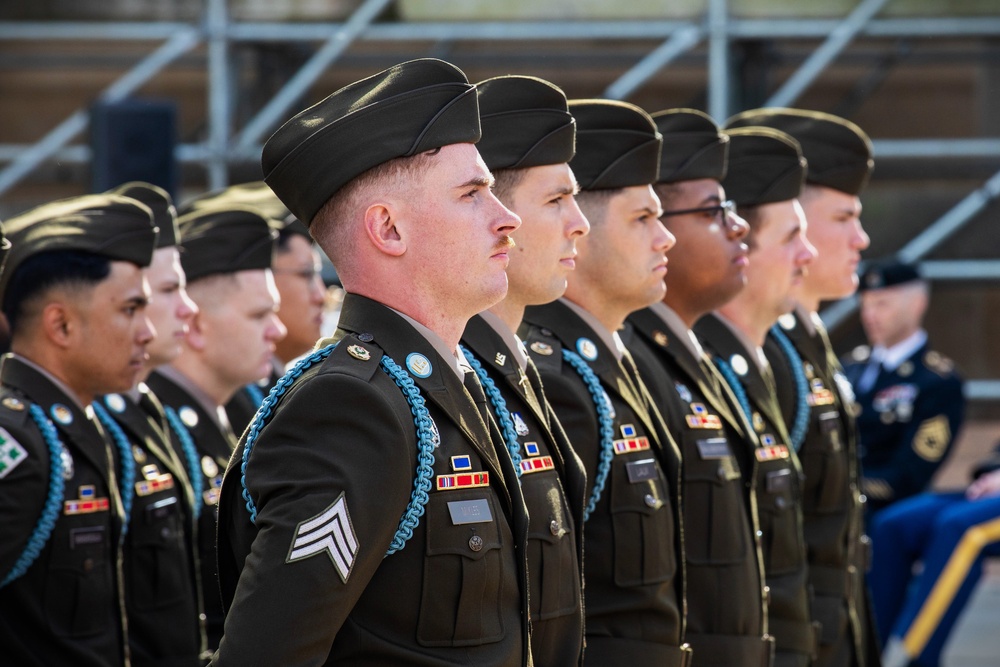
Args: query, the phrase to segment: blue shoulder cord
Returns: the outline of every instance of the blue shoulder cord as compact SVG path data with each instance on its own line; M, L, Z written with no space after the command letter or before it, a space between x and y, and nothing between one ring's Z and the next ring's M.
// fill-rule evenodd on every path
M402 391L410 407L417 431L418 447L416 472L411 499L400 521L396 532L385 555L388 556L404 548L424 513L433 474L435 439L433 424L423 398L411 377L387 355L383 355L379 365ZM241 464L241 474L242 494L252 523L256 523L257 511L246 483L246 472L252 447L281 397L302 374L305 370L327 358L338 344L331 344L302 359L277 382L261 406L248 429Z
M789 339L777 324L771 327L771 333L778 343L787 362L791 369L795 383L797 402L795 418L790 435L793 447L798 452L803 445L808 428L810 412L808 397L810 391L807 379L804 372L802 360Z
M748 423L752 424L752 416L753 412L750 406L748 397L742 384L729 364L719 356L713 355L712 359L715 364L738 400L739 405Z
M194 504L192 510L194 520L199 520L203 505L203 485L202 472L200 466L200 460L192 438L188 430L179 417L175 409L169 406L164 406L164 411L168 424L178 439L181 449L188 466L188 472L194 495Z
M0 589L23 575L37 558L47 542L55 526L64 497L63 463L62 458L63 445L54 426L37 404L29 404L29 413L37 425L49 450L49 487L44 507L39 520L23 552L12 569L0 584Z
M260 387L252 383L245 386L245 390L254 405L258 408L262 404L265 397Z
M91 405L101 424L107 429L119 450L121 462L121 478L120 485L124 516L122 534L127 534L133 501L135 478L135 462L130 443L121 428L98 402L94 401Z
M586 522L599 501L604 489L614 456L613 433L613 421L605 399L606 395L597 376L580 356L563 348L562 353L563 359L569 363L579 375L584 382L591 395L597 414L600 437L600 453L593 491L584 512L584 521Z
M488 375L479 360L475 358L471 352L463 346L460 346L461 350L478 377L485 392L491 402L505 441L518 478L523 474L520 465L522 459L521 448L514 425L507 407L506 402L493 381Z

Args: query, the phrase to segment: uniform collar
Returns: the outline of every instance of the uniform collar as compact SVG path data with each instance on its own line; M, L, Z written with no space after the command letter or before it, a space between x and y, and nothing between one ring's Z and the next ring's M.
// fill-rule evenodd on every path
M650 306L650 310L658 316L672 331L685 333L686 335L679 337L682 343L695 359L701 359L703 356L703 349L695 334L683 321L677 313L663 302L661 301Z
M567 306L585 322L604 343L617 361L621 362L623 358L624 345L617 333L609 331L603 324L598 321L596 317L584 308L565 298L560 298L559 301Z
M871 356L874 361L880 362L883 368L889 371L893 371L926 344L928 337L926 331L922 329L918 330L902 341L889 348L878 346L873 347Z
M70 400L82 411L90 418L92 415L92 408L81 404L75 393L61 380L46 369L27 358L12 352L11 356L38 373L42 375L54 385Z
M513 331L511 331L500 317L489 311L484 311L479 315L498 335L513 354L516 361L522 372L526 371L528 358L524 346L522 342Z
M720 312L716 311L715 313L719 320L727 327L755 361L756 365L762 376L767 377L771 375L770 364L762 348L753 343L746 334L737 327Z
M468 367L458 349L449 349L447 345L441 337L430 329L406 314L392 308L388 308L390 309L409 323L434 349L443 360L447 362L449 366L456 374L461 381Z
M232 432L224 407L216 404L206 393L184 374L171 365L167 364L156 368L159 373L186 391L201 407L206 414L212 419L219 430L223 433Z

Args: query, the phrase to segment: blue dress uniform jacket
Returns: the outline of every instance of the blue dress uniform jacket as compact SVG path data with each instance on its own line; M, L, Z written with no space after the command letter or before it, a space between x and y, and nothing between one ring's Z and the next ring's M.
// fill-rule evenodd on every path
M688 663L691 653L684 641L685 608L680 455L633 367L626 370L586 322L565 304L558 301L544 306L528 308L520 332L541 374L547 396L587 472L587 499L591 500L601 467L601 438L595 401L578 372L563 357L563 348L575 353L581 347L593 358L585 361L599 380L613 421L614 454L607 470L604 488L584 526L584 560L586 641L585 665L650 664L679 667Z
M812 605L813 617L821 624L817 663L818 667L862 667L880 664L879 651L869 612L869 597L864 575L868 558L868 539L863 534L863 504L859 483L857 443L853 393L834 354L822 322L814 317L812 332L798 311L782 317L779 325L799 356L799 363L807 384L806 396L798 396L790 360L773 334L769 336L764 348L775 375L779 402L790 432L801 404L808 407L808 426L798 453L805 477L803 492L804 532L814 597Z
M194 667L203 664L201 657L204 642L200 591L196 574L197 560L194 549L193 493L188 474L189 464L170 438L168 425L158 402L145 385L139 384L137 403L131 395L111 394L98 399L131 443L136 472L128 532L124 541L125 599L133 667Z
M203 504L197 528L197 548L208 651L217 648L222 635L224 613L218 579L216 537L218 517L218 505L223 476L236 443L231 431L221 428L218 423L187 390L158 371L153 371L146 382L161 402L165 409L173 410L184 428L188 430L197 454L200 458L202 498Z
M711 353L728 364L745 392L752 413L751 422L759 438L753 453L757 463L756 492L761 531L766 583L770 591L768 630L776 640L775 666L780 667L805 666L810 664L816 649L816 629L811 622L810 592L802 516L802 474L798 457L790 445L772 380L761 373L752 355L728 326L713 313L702 318L694 327L698 337Z
M4 664L27 667L61 665L85 667L115 667L129 663L123 604L121 543L123 511L111 446L96 421L48 377L15 356L5 356L0 374L0 426L5 430L3 447L7 465L19 449L25 453L17 456L18 464L6 468L0 480L0 516L5 517L0 548L0 577L6 578L27 545L45 508L53 462L46 442L29 412L31 404L38 405L56 429L63 451L57 464L64 493L53 528L35 560L21 576L0 588L0 653Z
M866 347L856 349L845 367L845 373L853 385L860 410L857 418L863 479L863 491L868 499L869 512L876 511L895 501L918 493L927 488L934 474L946 457L963 422L965 405L961 379L954 371L952 362L925 345L892 371L881 369L872 387L866 391L857 391L857 385L869 360L870 350Z
M337 334L338 345L327 358L306 370L285 393L252 448L246 464L245 483L258 514L253 524L243 494L244 437L225 476L219 528L220 579L227 610L225 634L213 665L454 665L511 666L532 664L529 651L526 566L527 514L511 461L484 404L475 403L452 368L407 321L383 305L355 294L345 297ZM405 369L422 396L435 430L431 484L419 522L401 549L386 555L413 494L419 451L414 415L401 388L379 365L386 355Z
M686 636L697 656L697 664L709 667L759 667L771 664L774 640L766 635L766 604L756 505L752 489L753 473L746 475L751 482L745 485L741 469L753 470L754 464L745 423L737 417L724 397L728 388L708 361L696 358L679 339L689 333L673 329L651 308L633 313L622 336L652 396L680 446L684 462L684 513L687 597L688 607Z
M461 343L477 358L500 392L515 428L522 472L520 482L529 516L528 550L529 598L532 654L536 665L576 665L581 663L583 643L582 567L584 495L587 488L584 467L570 445L543 391L539 371L529 357L524 372L517 362L518 351L511 350L502 336L481 316L474 316L467 326ZM495 415L498 408L490 404Z

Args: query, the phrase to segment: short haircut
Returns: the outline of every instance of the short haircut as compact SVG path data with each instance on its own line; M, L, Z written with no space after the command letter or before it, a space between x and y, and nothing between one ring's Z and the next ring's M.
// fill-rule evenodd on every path
M669 212L675 200L681 196L683 189L681 181L676 183L658 183L653 186L654 191L660 200L661 206L665 211Z
M201 310L211 309L219 306L229 295L232 290L239 287L238 273L227 272L207 275L186 284L186 290L191 298L198 305Z
M751 251L755 246L755 235L760 229L764 222L764 217L761 211L761 205L747 206L738 206L736 211L738 216L745 220L749 228L747 234L743 240Z
M12 335L17 334L25 319L37 313L36 309L42 297L54 288L76 289L94 286L109 277L111 269L111 260L104 256L77 250L57 250L39 253L23 261L15 270L7 286L2 306L2 310L8 321Z
M615 196L623 192L624 188L612 188L614 189L582 190L576 195L577 203L591 225L603 223L606 217L608 203Z
M525 168L505 168L492 171L495 181L492 189L494 194L503 204L509 208L513 205L513 192L523 180L527 169Z

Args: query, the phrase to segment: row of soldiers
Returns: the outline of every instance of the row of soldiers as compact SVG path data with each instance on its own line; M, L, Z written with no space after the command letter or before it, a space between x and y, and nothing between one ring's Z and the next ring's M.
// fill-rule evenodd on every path
M13 332L12 352L2 366L0 508L18 519L0 542L0 632L15 664L145 665L240 665L468 665L870 666L880 662L868 619L852 396L816 311L821 301L851 295L860 251L867 247L858 197L873 167L870 141L858 126L832 115L792 109L748 110L720 126L700 111L676 108L650 115L631 103L568 99L556 85L530 76L504 76L472 85L458 68L437 59L406 62L342 89L287 121L263 147L264 183L200 197L173 227L170 206L144 186L51 204L6 222L11 247L0 280L0 300ZM316 281L311 237L331 257L346 292L336 331L283 374L269 364L283 327L303 326L306 315L285 316L290 297L274 288L281 275ZM292 235L306 263L279 266L275 235ZM266 399L247 383L269 375Z

